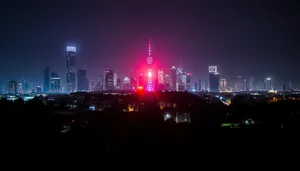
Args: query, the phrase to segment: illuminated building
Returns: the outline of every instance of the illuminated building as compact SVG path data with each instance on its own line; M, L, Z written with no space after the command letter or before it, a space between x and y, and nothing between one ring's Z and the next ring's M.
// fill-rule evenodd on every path
M209 82L210 92L219 92L219 73L217 71L217 66L209 66Z
M220 79L220 88L222 91L226 89L226 85L227 85L226 79Z
M119 78L117 78L117 82L115 88L118 90L122 89L121 88L121 79Z
M164 86L166 90L170 90L171 88L171 79L169 75L167 73L164 77Z
M114 73L113 78L114 84L114 88L116 86L117 82L117 75L118 74Z
M114 76L114 72L111 70L106 70L105 73L105 89L106 91L110 91L114 89L114 82L113 78Z
M269 78L266 78L265 85L265 89L268 90L272 90L272 82L271 78L267 77Z
M164 83L163 76L164 78L163 73L163 69L158 69L158 82L159 84L163 84Z
M152 66L153 62L151 47L151 39L149 39L148 50L148 56L146 60L147 64L147 83L146 90L148 91L152 91L154 90L153 83L153 73L152 73L153 71Z
M137 83L136 78L132 77L131 76L130 84L132 89L136 89L137 85Z
M171 76L172 86L172 90L175 91L177 90L177 74L175 66L174 65L171 69Z
M186 89L187 91L191 91L191 74L189 73L185 74L187 75L186 82Z
M66 64L67 62L66 68L67 66L66 81L66 91L69 92L67 93L76 91L76 83L75 78L76 80L75 74L76 70L75 69L75 61L76 47L72 46L67 46L67 59Z
M23 92L23 87L22 82L18 82L17 85L17 92L18 94L22 94Z
M51 80L51 91L52 93L56 93L60 92L60 78L58 77L52 77Z
M208 91L208 80L209 79L205 78L204 83L204 91Z
M9 81L9 94L17 94L17 81Z
M44 92L48 93L47 92L49 91L50 87L50 67L47 66L44 71Z
M42 87L41 86L37 86L36 90L38 90L35 92L40 93L42 92Z
M138 86L143 87L145 87L146 83L145 81L145 77L141 74L138 78Z
M88 91L89 84L87 76L87 71L83 69L79 69L77 75L77 90L80 91Z
M130 81L128 77L125 77L123 81L123 84L124 90L130 90L131 88Z
M188 89L186 89L187 81L187 74L183 73L178 75L179 80L178 85L178 91L184 91Z
M196 91L200 92L201 90L202 92L201 80L198 80L197 83L197 87Z

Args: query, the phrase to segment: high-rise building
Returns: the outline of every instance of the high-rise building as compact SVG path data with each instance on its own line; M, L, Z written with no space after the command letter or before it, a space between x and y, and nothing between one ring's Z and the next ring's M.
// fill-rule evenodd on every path
M121 83L121 79L119 78L117 78L117 82L115 87L117 91L118 90L121 90L122 84Z
M186 91L187 89L187 74L185 73L181 73L183 74L179 74L178 77L179 78L178 81L179 79L178 84L178 91Z
M105 73L105 90L108 91L114 90L114 81L113 76L114 78L114 74L113 70L106 70Z
M194 87L193 91L198 91L198 84L197 80L194 84Z
M164 78L163 73L163 69L158 69L158 83L160 84L164 84L164 81L163 76Z
M237 81L235 85L235 91L243 91L244 89L244 82L242 76L238 76Z
M137 85L137 81L135 77L131 77L130 81L131 89L136 89Z
M50 89L50 78L51 80L50 71L50 67L47 66L44 71L44 87L43 85L44 89L44 93L45 91L47 93Z
M191 91L191 74L189 73L185 74L187 75L186 86L187 91Z
M114 84L114 88L116 86L117 82L117 75L118 74L114 73L113 78Z
M196 91L200 92L201 90L202 92L201 80L199 80L198 79L197 84L198 85Z
M292 88L292 84L291 81L289 81L288 86L289 87L286 89L291 90L294 88Z
M138 78L138 86L143 87L144 88L146 84L145 77L145 75L144 77L141 73L140 76Z
M167 73L164 77L164 86L166 90L171 90L171 79L169 75Z
M152 53L151 44L151 39L149 39L148 50L148 56L146 60L147 64L148 71L147 72L147 83L146 90L149 91L153 91L154 89L153 80L154 82L153 77L153 65L152 67L153 63Z
M123 84L124 90L131 90L130 79L127 77L125 77L123 81Z
M60 79L57 74L56 77L52 77L51 80L51 92L54 93L59 93L61 88L60 84L61 84Z
M75 67L76 61L75 63L76 47L72 46L67 46L67 64L66 82L67 92L72 92L76 91L76 82L75 71L76 73Z
M88 91L89 84L88 83L87 73L85 69L79 69L77 75L78 79L77 77L78 84L77 82L77 90L80 91Z
M220 79L220 90L222 90L222 91L226 89L227 84L226 79Z
M204 91L208 91L208 86L209 88L208 84L208 80L209 79L205 78L204 83Z
M209 82L210 92L219 92L219 73L217 71L217 66L209 66L208 71L209 69Z
M268 90L272 90L272 81L270 77L268 77L267 79L266 77L265 85L265 89Z
M9 94L17 94L17 81L9 81Z
M171 76L172 86L172 90L175 91L177 90L177 72L175 67L174 65L171 69Z
M41 93L42 91L42 85L41 87L40 85L36 87L36 91L37 93Z

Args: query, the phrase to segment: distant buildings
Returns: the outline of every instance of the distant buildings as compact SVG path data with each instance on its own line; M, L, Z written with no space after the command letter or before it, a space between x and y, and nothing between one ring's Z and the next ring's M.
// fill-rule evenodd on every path
M175 91L177 90L177 74L175 66L174 65L171 69L171 76L172 86L172 90Z
M226 89L227 83L226 79L221 79L220 82L220 90L222 90L222 91Z
M268 77L267 79L266 77L265 84L265 89L268 90L272 90L272 81L270 77Z
M51 85L51 92L53 93L57 93L61 92L61 86L60 86L61 84L60 79L57 73L52 72L51 77L51 81L50 79Z

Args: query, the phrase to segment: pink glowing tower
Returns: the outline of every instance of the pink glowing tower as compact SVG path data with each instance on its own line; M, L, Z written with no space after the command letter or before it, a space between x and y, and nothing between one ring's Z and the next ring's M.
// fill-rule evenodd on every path
M151 53L152 52L151 49L151 39L149 39L148 48L148 56L146 60L147 64L147 83L146 90L148 91L152 91L154 90L153 85L153 80L152 67L153 59Z

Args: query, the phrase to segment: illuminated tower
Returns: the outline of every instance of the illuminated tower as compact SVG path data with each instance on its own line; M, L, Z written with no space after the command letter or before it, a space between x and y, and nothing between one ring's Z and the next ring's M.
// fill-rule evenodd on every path
M72 46L67 46L67 65L66 82L66 88L68 93L76 91L76 87L75 74L75 61L76 47Z
M148 50L148 56L146 60L147 64L147 83L146 90L148 91L152 91L154 90L153 85L153 81L152 66L153 62L151 47L151 39L149 39Z

